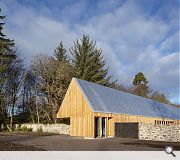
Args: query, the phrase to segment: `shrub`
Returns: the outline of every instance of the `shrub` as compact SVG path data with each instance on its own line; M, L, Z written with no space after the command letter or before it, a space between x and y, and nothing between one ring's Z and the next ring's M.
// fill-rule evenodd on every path
M25 126L24 126L20 128L17 128L18 131L27 132L32 132L33 129L32 128L28 128Z
M43 132L42 127L41 127L37 129L37 132Z
M28 132L32 132L34 130L32 128L28 128Z
M16 130L17 131L21 131L21 127L19 125Z

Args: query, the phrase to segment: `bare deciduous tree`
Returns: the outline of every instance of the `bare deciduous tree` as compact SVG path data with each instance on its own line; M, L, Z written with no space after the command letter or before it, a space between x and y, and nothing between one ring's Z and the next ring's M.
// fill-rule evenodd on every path
M48 100L49 107L50 105L52 109L52 118L54 123L56 123L57 120L56 115L61 103L63 99L70 82L74 74L73 69L70 64L64 61L59 61L54 58L42 55L39 55L34 58L32 66L32 70L35 75L39 77L41 82L40 81L41 90L42 92L43 90L46 95Z
M8 74L10 75L7 80L5 84L6 96L7 103L7 107L10 112L10 114L9 112L11 118L10 119L10 127L12 128L14 113L15 115L15 111L17 111L17 105L18 99L19 99L21 94L22 84L24 76L24 70L23 66L22 61L21 59L17 59L13 61L10 68L9 67Z

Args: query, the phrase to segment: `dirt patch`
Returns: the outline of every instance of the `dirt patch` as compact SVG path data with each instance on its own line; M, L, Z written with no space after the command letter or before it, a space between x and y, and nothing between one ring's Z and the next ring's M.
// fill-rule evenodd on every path
M37 148L32 146L28 146L20 144L17 144L9 142L4 142L0 141L0 151L45 151L45 150L41 148Z

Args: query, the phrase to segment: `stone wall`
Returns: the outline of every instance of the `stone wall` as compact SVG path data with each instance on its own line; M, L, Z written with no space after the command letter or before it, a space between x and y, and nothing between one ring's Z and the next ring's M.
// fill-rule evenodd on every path
M61 134L65 134L69 135L70 133L70 125L62 124L32 124L26 123L28 124L21 124L20 128L21 126L21 128L25 126L28 128L32 128L33 132L34 131L42 130L42 132L47 132ZM19 125L16 125L16 129L18 126Z
M139 123L138 128L138 133L139 131L138 135L139 139L144 140L162 141L176 142L180 142L180 125L161 125L149 124Z

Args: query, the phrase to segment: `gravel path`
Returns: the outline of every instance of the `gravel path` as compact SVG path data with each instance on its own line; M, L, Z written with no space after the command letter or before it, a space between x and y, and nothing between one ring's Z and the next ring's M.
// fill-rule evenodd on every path
M40 134L32 133L24 134L20 134L14 133L16 134L7 134L9 135L4 134L4 135L0 134L0 150L30 150L28 151L35 150L39 150L60 151L113 151L159 151L164 150L165 145L171 145L173 146L175 150L180 150L180 144L178 143L159 142L145 141L141 141L136 139L118 138L95 139L87 139L76 137L72 137L64 135L50 135L42 133Z

